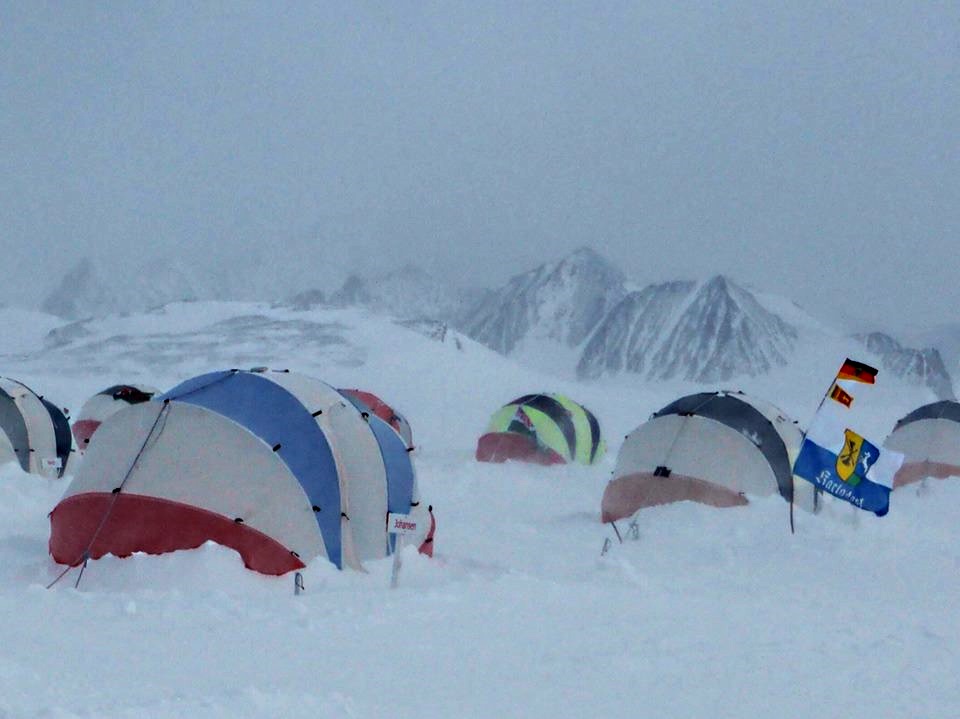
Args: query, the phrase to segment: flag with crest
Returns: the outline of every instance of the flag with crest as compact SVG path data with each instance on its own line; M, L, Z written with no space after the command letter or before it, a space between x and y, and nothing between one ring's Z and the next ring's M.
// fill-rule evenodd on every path
M850 426L854 407L862 411L876 382L877 370L865 364L848 359L843 364L809 427L794 467L794 474L808 480L825 491L879 516L885 515L889 508L889 497L893 484L893 478L903 461L903 454L884 449L866 439Z

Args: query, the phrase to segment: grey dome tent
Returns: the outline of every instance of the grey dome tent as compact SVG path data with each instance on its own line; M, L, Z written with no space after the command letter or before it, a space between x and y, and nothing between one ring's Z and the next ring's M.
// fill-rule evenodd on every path
M796 423L774 406L741 393L720 391L692 394L676 400L655 413L626 437L619 453L613 479L608 484L602 500L602 521L609 522L631 516L641 508L688 500L719 507L748 505L750 496L762 497L777 494L812 512L815 506L814 485L793 476L792 465L799 450L802 434Z
M894 478L894 488L917 482L929 477L942 478L960 475L960 402L944 400L922 406L900 419L884 444L887 448L903 453L906 458Z
M20 382L9 378L0 377L0 461L17 461L25 472L57 479L64 474L72 447L72 439L69 423L61 409Z

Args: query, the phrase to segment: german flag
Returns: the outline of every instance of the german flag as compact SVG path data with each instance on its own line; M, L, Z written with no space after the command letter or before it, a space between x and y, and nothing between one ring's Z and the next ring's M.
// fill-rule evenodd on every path
M878 370L868 365L847 358L838 372L837 379L842 380L850 380L870 384L874 384Z
M853 402L853 397L848 393L836 384L834 384L830 394L830 398L849 408Z

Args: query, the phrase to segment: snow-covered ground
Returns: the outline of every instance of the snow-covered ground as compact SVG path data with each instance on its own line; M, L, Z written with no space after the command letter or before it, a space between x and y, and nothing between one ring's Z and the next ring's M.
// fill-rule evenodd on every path
M62 406L76 409L91 393L117 382L142 381L164 388L204 370L262 365L302 370L338 386L370 388L398 407L411 420L423 497L435 506L438 522L435 560L407 551L399 589L389 590L390 560L371 563L367 574L340 572L319 561L305 571L306 592L295 597L292 577L268 578L245 570L233 551L209 545L189 553L91 561L76 589L77 569L50 590L43 588L62 570L46 556L47 515L68 483L26 475L10 464L0 468L0 717L624 717L960 717L960 622L954 604L960 592L960 549L956 540L960 480L896 492L883 520L834 503L818 517L797 513L797 534L789 534L786 504L775 497L725 511L686 503L643 511L638 537L599 555L610 530L598 522L600 498L624 434L658 408L697 386L619 378L590 383L550 377L494 353L450 330L441 339L360 310L292 310L259 303L179 303L153 312L74 325L43 341L56 320L14 321L0 349L0 374L20 379ZM475 441L492 410L521 393L542 390L564 391L597 413L611 449L602 465L590 468L478 464L472 460ZM805 423L841 358L810 351L781 371L731 387L755 392ZM880 408L867 432L881 437L908 410L933 398L926 391L881 377Z

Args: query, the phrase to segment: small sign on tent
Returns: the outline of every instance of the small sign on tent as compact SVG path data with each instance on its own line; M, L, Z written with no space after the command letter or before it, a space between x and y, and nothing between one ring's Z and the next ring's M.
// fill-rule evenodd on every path
M388 513L387 518L387 526L388 534L396 535L396 544L394 548L394 558L391 577L391 588L396 588L398 584L399 571L402 565L402 561L401 557L403 545L403 539L406 535L415 534L418 529L418 524L417 519L414 515L395 513Z

